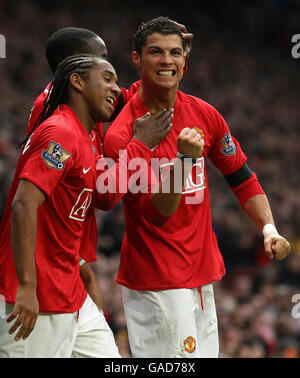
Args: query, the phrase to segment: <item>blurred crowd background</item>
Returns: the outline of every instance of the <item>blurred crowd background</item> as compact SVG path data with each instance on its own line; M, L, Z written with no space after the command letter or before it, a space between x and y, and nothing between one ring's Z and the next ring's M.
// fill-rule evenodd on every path
M127 87L139 78L130 58L132 36L141 22L160 15L168 16L185 25L194 35L192 53L180 89L201 98L216 107L224 117L249 159L249 167L255 171L269 198L278 231L292 242L293 253L282 262L272 261L265 257L261 234L240 209L238 203L220 173L208 162L209 183L214 227L227 268L227 275L214 285L219 323L221 357L300 357L300 313L297 306L297 293L300 297L300 141L300 78L299 71L300 59L294 59L291 54L291 36L300 32L300 2L295 0L236 1L213 1L163 2L79 1L55 0L49 2L0 0L0 33L6 37L6 59L0 59L0 216L3 210L19 152L15 147L23 140L26 123L34 100L52 78L44 53L45 43L52 33L61 27L70 26L86 27L99 34L106 42L110 59L118 73L120 87ZM99 230L98 261L92 264L104 296L104 310L123 357L131 357L119 285L115 283L119 260L120 248L125 227L121 202L110 212L97 211Z

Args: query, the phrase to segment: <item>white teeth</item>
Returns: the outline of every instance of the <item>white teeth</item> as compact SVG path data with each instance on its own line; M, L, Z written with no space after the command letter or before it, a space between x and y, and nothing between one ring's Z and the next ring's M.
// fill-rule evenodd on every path
M110 97L107 97L106 100L108 102L112 105L114 104L114 100Z
M161 76L172 76L173 75L173 71L159 71L157 74Z

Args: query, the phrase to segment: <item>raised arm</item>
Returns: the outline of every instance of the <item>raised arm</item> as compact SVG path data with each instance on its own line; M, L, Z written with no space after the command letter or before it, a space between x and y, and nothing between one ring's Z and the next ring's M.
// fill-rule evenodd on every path
M165 178L170 181L170 190L167 194L162 191L162 182L160 182L159 193L152 194L151 198L151 202L160 213L166 217L169 217L173 215L177 209L182 197L182 192L187 178L193 166L193 160L201 157L204 145L204 141L199 133L194 129L184 128L177 138L177 147L180 158L175 160L173 168L169 171L169 177ZM181 170L180 174L177 173Z
M159 111L154 114L147 113L143 116L135 120L133 128L133 136L115 163L112 159L107 159L103 158L98 161L97 167L99 174L96 183L96 191L93 200L93 206L104 210L108 210L115 206L129 190L130 176L134 172L128 169L128 163L134 159L141 158L141 163L144 163L144 170L151 158L151 148L155 147L170 131L172 126L173 109ZM112 165L107 169L107 162ZM109 184L105 187L106 180Z

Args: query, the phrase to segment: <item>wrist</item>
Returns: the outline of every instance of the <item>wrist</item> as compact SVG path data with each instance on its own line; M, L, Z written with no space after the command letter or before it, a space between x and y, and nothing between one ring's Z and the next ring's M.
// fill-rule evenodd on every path
M86 261L85 260L81 258L79 263L80 267L86 263Z
M269 224L265 224L262 230L263 236L265 237L269 234L273 233L278 234L277 230L274 224L268 223Z
M19 285L18 290L24 293L36 293L36 287L37 289L36 282L20 282Z
M184 155L179 152L177 152L177 157L181 159L182 160L189 159L194 165L197 161L197 159L195 158L189 157Z

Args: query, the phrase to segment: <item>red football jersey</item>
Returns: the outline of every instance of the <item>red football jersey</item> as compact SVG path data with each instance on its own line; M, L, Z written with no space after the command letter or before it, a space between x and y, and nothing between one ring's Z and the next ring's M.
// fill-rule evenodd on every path
M172 122L173 126L169 134L152 150L152 158L162 159L167 158L171 161L177 154L176 138L184 127L197 127L204 139L205 145L202 157L198 160L187 179L179 207L172 217L160 227L156 227L143 213L143 208L141 204L145 195L141 193L134 194L129 192L123 198L126 223L126 231L122 246L120 263L117 282L135 290L156 290L197 287L220 279L225 273L223 258L219 250L216 237L212 227L209 193L206 168L206 159L209 158L218 169L225 175L231 174L240 168L247 160L238 143L230 134L229 128L222 117L212 106L201 100L178 91ZM107 131L105 138L104 149L104 155L117 160L120 151L125 148L132 136L132 127L134 120L149 111L142 102L137 92Z
M14 303L18 284L12 252L10 228L11 218L11 204L21 178L28 180L40 188L46 195L46 199L38 210L38 218L36 247L37 283L37 294L40 308L40 312L59 313L66 313L78 311L85 299L86 293L79 272L80 243L85 222L93 213L91 205L92 197L96 183L96 169L95 156L89 134L81 123L73 110L64 104L58 109L34 131L22 149L2 220L0 230L0 292L5 298L7 302Z
M139 89L141 84L141 80L135 82L131 85L129 90L121 88L122 93L124 100L124 105L132 98Z
M84 225L84 230L81 245L80 255L87 263L92 262L97 260L96 252L97 248L97 240L98 232L95 214L92 210L91 213ZM48 94L51 83L49 83L45 89L36 99L31 110L31 111L27 126L26 133L27 134L32 130L43 108L45 100ZM102 123L97 123L95 129L90 132L90 137L95 148L95 156L97 160L103 156L103 142L104 132ZM129 90L121 88L122 93L115 103L116 111L120 111L123 107L136 92L140 86L140 81L139 81L132 84Z

